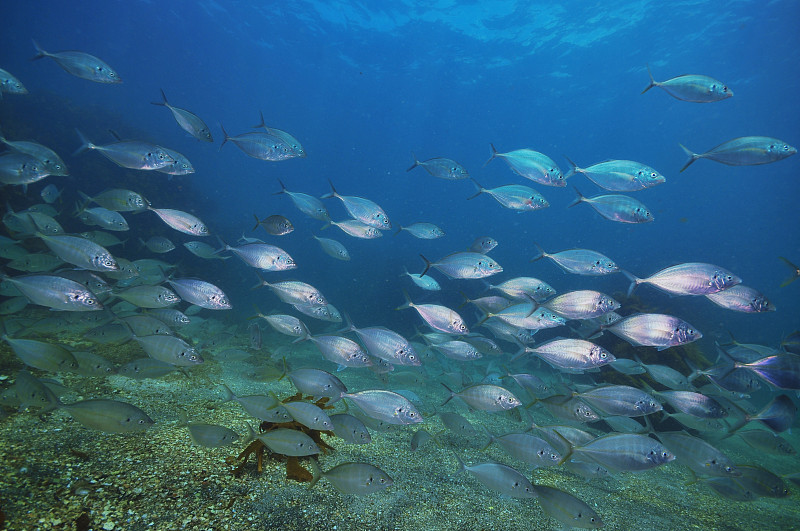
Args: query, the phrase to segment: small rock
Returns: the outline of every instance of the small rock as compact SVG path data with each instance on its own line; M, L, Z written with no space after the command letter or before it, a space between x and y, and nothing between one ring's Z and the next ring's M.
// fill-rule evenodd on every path
M107 521L103 523L102 528L107 531L111 531L116 528L114 522L110 521Z

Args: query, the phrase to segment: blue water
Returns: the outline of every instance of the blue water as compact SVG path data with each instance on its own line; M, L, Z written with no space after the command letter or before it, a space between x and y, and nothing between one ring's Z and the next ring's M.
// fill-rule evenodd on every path
M576 247L596 249L640 277L680 262L711 262L730 269L776 304L778 312L758 315L735 314L700 298L671 298L647 286L637 290L645 303L680 316L704 332L700 346L713 359L713 342L734 333L739 341L776 345L784 335L800 326L800 282L778 288L790 272L778 255L800 264L799 156L765 166L730 167L702 159L678 174L685 161L679 142L700 153L737 136L764 135L800 145L798 1L703 2L450 2L355 2L289 1L277 3L205 0L198 2L16 2L3 6L0 66L16 75L36 97L55 92L81 114L68 124L55 104L33 115L25 136L45 141L50 123L67 132L57 149L73 172L65 183L67 205L76 199L76 191L101 192L84 166L89 158L113 176L118 169L95 153L69 156L80 144L71 130L77 126L98 144L112 140L104 131L111 127L125 137L134 133L187 155L198 172L167 181L164 174L143 171L121 183L146 195L155 206L190 211L202 218L214 234L232 243L243 233L265 238L262 228L251 234L252 215L286 214L296 226L294 234L267 240L288 250L298 263L297 271L269 274L269 280L296 278L312 283L360 326L385 325L409 336L420 321L413 311L395 312L406 288L415 300L458 306L462 290L475 298L486 289L480 281L449 281L436 274L444 291L432 296L415 289L401 271L421 271L420 252L432 260L466 248L478 236L490 235L501 243L490 255L506 269L500 280L526 275L545 279L561 293L578 288L617 293L628 288L623 275L595 278L566 275L546 260L531 264L535 241L551 252ZM502 152L528 147L549 155L567 172L565 154L582 166L608 159L632 159L648 164L667 177L666 184L635 194L655 214L655 223L629 226L605 220L585 204L566 209L575 196L571 188L553 188L525 182L498 159L484 168L492 143ZM378 240L356 240L299 213L279 190L278 178L290 189L319 196L329 191L328 178L342 194L366 196L380 204L395 225L433 221L448 233L443 239L429 241L388 233ZM408 173L413 151L419 158L446 157L460 161L485 188L514 183L532 185L549 200L549 210L520 214L505 209L485 195L467 202L474 185L434 179L420 167ZM234 305L231 322L242 322L256 302L263 311L280 307L272 293L248 291L257 277L238 259L213 263L194 258L180 246L168 260L181 260L186 272L222 286ZM261 110L268 125L290 132L301 141L309 157L280 162L251 159L230 143L219 150L222 123L231 134L245 133L257 122ZM709 104L682 103L657 88L640 95L648 82L647 63L658 81L686 73L706 74L724 81L736 93L732 99ZM77 49L97 55L115 68L125 83L117 86L95 84L68 75L49 59L32 62L33 38L47 51ZM198 114L212 127L214 146L185 135L165 108L152 106L161 88L173 104ZM311 234L335 238L349 247L352 262L338 262L323 254ZM145 212L131 221L180 243L194 238L174 233ZM579 175L569 180L589 197L603 191ZM347 217L339 201L325 201L335 220ZM24 98L5 94L0 107L6 111ZM52 178L32 186L28 197L36 195ZM478 320L469 309L463 314L471 326Z

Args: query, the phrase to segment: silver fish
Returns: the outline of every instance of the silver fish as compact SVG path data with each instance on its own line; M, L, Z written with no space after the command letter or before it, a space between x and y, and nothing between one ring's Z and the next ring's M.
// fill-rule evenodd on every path
M260 111L260 123L253 128L262 128L269 134L281 140L295 156L303 158L306 157L306 153L300 142L293 136L287 132L275 128L267 127L264 120L263 113Z
M436 239L444 236L445 232L435 224L422 222L420 222L405 226L400 225L395 235L396 235L405 230L415 237L421 239Z
M223 384L222 385L226 395L223 402L234 401L238 402L247 413L263 421L278 422L287 422L291 421L291 417L286 410L282 407L281 403L272 396L258 395L238 396L233 393L227 385Z
M104 248L84 238L60 234L54 235L47 235L37 232L36 234L54 254L66 262L91 271L114 271L119 269L114 257Z
M102 192L93 197L86 195L79 191L80 196L86 198L109 210L120 212L140 212L146 210L150 203L140 194L133 191L122 189L110 189Z
M235 136L230 136L220 124L224 137L220 150L228 141L232 142L247 155L257 159L271 161L280 161L298 157L304 157L305 153L299 154L292 149L291 145L279 136L274 135L268 132L250 132Z
M36 41L32 41L37 53L31 60L35 60L47 57L51 58L63 69L68 73L74 76L98 83L111 84L118 84L123 82L118 74L106 63L100 59L87 53L79 51L67 51L52 53L47 52L39 47Z
M162 236L153 236L146 241L139 239L142 246L145 247L152 252L160 254L166 253L175 249L175 246L173 242L167 238Z
M265 315L258 312L257 316L263 319L274 329L278 332L287 335L300 338L306 337L310 332L304 323L294 316L281 314L271 315Z
M310 464L313 477L310 486L314 485L324 476L341 494L365 495L380 491L392 485L394 481L386 473L371 464L350 462L340 464L326 471L322 471L316 461L312 458Z
M343 384L339 378L323 370L314 368L300 368L286 373L291 382L301 393L319 398L325 397L329 398L328 404L332 404L341 399L343 393L347 393L347 387Z
M19 410L22 411L31 407L39 408L42 412L50 410L54 407L56 400L53 392L39 379L26 370L20 370L17 374L14 384L13 389L20 403Z
M402 309L411 308L415 309L426 323L432 328L439 331L451 334L466 335L469 331L464 321L458 313L444 306L429 304L415 304L409 299L407 294L405 294L406 302L396 309Z
M722 308L747 313L756 313L774 311L776 310L775 305L767 299L765 295L752 288L740 284L715 293L705 294L706 298Z
M539 279L531 277L517 277L496 285L490 285L490 289L496 289L515 299L530 300L540 303L552 297L557 292L549 284Z
M60 190L53 184L49 184L44 187L40 193L40 195L46 203L51 204L55 202L61 195L62 190Z
M635 314L616 322L606 329L636 346L656 346L659 351L674 346L678 346L698 340L702 337L702 333L686 322L676 317L663 314Z
M312 430L329 431L333 430L333 425L331 420L327 414L319 407L309 402L297 401L290 401L288 402L282 402L282 405L295 421Z
M558 368L572 370L581 370L599 367L614 362L616 358L604 348L591 342L578 339L554 339L535 348L526 347L517 357L523 353L534 353L550 364Z
M178 366L192 366L200 364L204 362L202 356L190 345L180 338L166 335L159 335L145 336L141 337L134 335L133 338L151 358Z
M344 196L339 194L330 180L331 192L322 196L321 199L330 198L337 198L341 200L346 210L354 219L358 220L367 225L383 230L391 229L392 225L388 217L382 208L371 200L356 196Z
M367 428L364 423L354 416L347 414L337 414L329 416L333 425L333 431L336 435L347 443L352 444L369 444L371 441L371 437Z
M594 276L609 274L619 271L619 268L615 262L606 256L598 252L586 249L571 249L550 254L544 251L538 244L533 243L539 253L531 261L536 261L542 258L547 258L553 261L557 265L567 272L581 275Z
M484 254L488 253L495 248L496 248L499 242L495 239L491 237L487 236L483 236L475 239L471 245L469 251Z
M76 130L82 144L74 153L76 155L87 150L96 150L120 167L142 170L153 170L164 167L174 162L174 159L158 146L150 143L133 140L120 141L101 146L90 142L80 131Z
M159 319L147 315L135 314L120 318L131 329L133 333L139 336L158 335L174 335L172 331L168 325Z
M325 359L344 367L368 367L372 365L371 359L361 348L358 344L351 340L340 336L332 335L313 336L309 335L304 338L312 341L319 349Z
M215 259L226 260L232 258L229 256L225 257L215 254L216 249L210 245L200 241L190 241L183 244L186 249L196 256L206 259Z
M453 340L434 345L432 346L447 358L459 361L472 361L482 358L483 356L473 345L465 341Z
M459 467L456 472L468 471L470 473L483 484L490 489L499 492L500 494L514 498L536 498L535 488L525 476L511 467L505 465L494 463L486 463L470 466L465 465L458 455L454 454L458 461Z
M186 156L174 150L159 146L173 161L165 166L155 169L156 172L167 174L171 176L174 175L179 176L193 174L195 171L194 167Z
M45 371L53 372L68 371L74 371L78 369L78 365L77 361L69 350L57 344L33 340L11 338L4 334L1 338L7 342L16 355L21 360L27 365Z
M596 318L620 308L620 303L611 297L600 292L589 290L577 290L558 295L542 305L566 319L587 319Z
M129 230L129 225L123 216L118 212L109 210L102 207L94 207L90 208L83 208L79 210L77 216L80 220L89 225L96 225L106 230L117 231L125 231Z
M213 284L197 279L173 279L166 280L181 299L206 309L219 310L227 310L232 308L228 298L222 290Z
M452 159L444 158L434 158L419 162L412 151L412 156L414 160L414 164L405 171L410 171L419 166L424 168L431 175L438 178L449 180L460 180L470 178L467 170L460 164Z
M422 255L420 255L426 264L426 269L419 275L423 277L432 266L449 277L456 279L475 279L484 278L502 272L503 268L497 262L483 254L469 251L453 253L435 262L431 262Z
M621 434L613 433L598 438L584 445L573 447L572 456L589 458L610 470L634 472L648 470L675 460L675 455L657 441L645 435L637 434Z
M628 291L629 296L639 284L650 284L668 293L675 295L708 295L726 290L741 283L741 279L728 270L715 265L703 263L684 263L666 268L646 278L640 279L623 270L624 274L632 281Z
M664 398L672 407L682 412L699 418L710 419L717 419L729 416L727 411L716 399L693 391L672 390L657 392L657 395Z
M4 281L12 285L33 304L44 306L58 310L77 311L91 311L102 310L104 306L94 293L81 284L72 280L58 276L44 275L26 275L15 277L3 277Z
M575 394L580 398L595 408L609 415L617 415L625 417L636 417L650 414L663 410L662 405L653 397L647 393L635 387L620 385L605 385Z
M342 398L348 399L359 407L368 417L391 424L403 425L423 422L422 416L413 404L405 397L397 393L384 390L367 390L354 393L342 393Z
M344 330L355 332L371 354L376 357L394 364L408 366L418 366L421 364L419 355L408 341L401 335L393 331L383 327L377 327L357 328L349 322L349 327Z
M0 69L0 100L2 97L2 93L16 94L21 95L28 94L28 90L24 86L17 78L5 70Z
M167 288L162 286L155 286L143 285L141 286L136 286L120 291L114 291L114 295L119 298L141 308L166 308L182 301L176 294Z
M157 209L148 205L147 209L152 211L162 219L167 225L176 230L183 233L198 236L206 236L210 234L208 227L198 218L188 213L179 210L167 209Z
M587 168L580 168L567 157L572 167L565 178L578 174L582 174L600 187L610 191L629 192L647 189L666 182L665 177L651 167L634 161L622 160L612 160L592 165Z
M281 191L275 193L288 195L298 210L312 218L327 222L332 221L326 208L318 198L301 192L292 192L286 189L285 185L279 180L281 187Z
M360 221L353 219L350 219L339 222L330 220L329 224L336 226L348 235L358 238L365 239L373 239L382 237L382 232L377 228L366 224Z
M239 439L239 435L232 430L226 427L213 424L197 423L192 422L186 426L194 443L203 446L211 448L217 448L231 444Z
M757 136L750 136L746 137L740 137L723 143L704 153L698 154L693 152L684 146L680 145L689 159L680 171L682 172L696 160L704 158L732 166L757 165L775 162L788 157L796 153L797 149L780 140L774 138Z
M349 261L351 258L345 246L336 240L318 237L316 235L312 235L319 243L324 252L333 258L344 261Z
M66 165L59 155L49 148L43 145L33 141L10 141L4 137L3 133L0 130L0 141L16 152L28 155L34 158L44 165L44 169L49 175L58 176L65 176L69 174Z
M259 275L260 282L252 288L254 289L266 286L271 290L284 302L288 304L307 304L319 306L326 306L328 302L322 293L316 288L304 282L298 281L283 281L272 283L267 282Z
M624 195L601 195L589 198L584 197L575 187L577 197L568 207L574 206L582 202L589 204L595 211L605 218L613 221L625 223L644 223L653 221L654 217L646 206L637 200Z
M152 309L146 313L160 320L169 326L180 327L190 323L191 319L182 312L178 310L165 308L158 309Z
M502 447L509 455L526 463L539 467L551 467L559 464L563 458L560 452L554 448L545 440L530 434L524 433L510 433L500 436L496 436L487 430L489 437L489 441L484 450L488 448L492 443L496 443Z
M453 397L457 397L461 399L471 407L478 410L487 411L503 411L519 407L522 403L514 394L502 387L489 384L479 384L468 387L457 393L442 383L441 385L451 394L442 405L450 401Z
M485 188L473 179L478 191L477 193L467 198L469 200L477 197L482 194L486 194L490 196L504 207L512 210L523 211L531 211L538 210L549 207L549 203L541 194L529 187L521 185L506 185L490 189Z
M51 271L65 262L59 258L49 254L40 253L38 254L31 254L11 261L7 263L7 267L21 271L33 273L34 272L46 272Z
M49 173L44 164L37 159L29 155L12 151L0 155L0 183L8 185L21 185L25 186L39 181L47 177Z
M428 275L424 276L424 277L419 274L411 274L404 266L404 275L408 276L412 281L416 285L422 289L428 291L437 291L441 290L441 287L437 281Z
M49 215L38 212L30 211L26 211L25 213L33 222L40 231L45 234L55 235L58 234L64 234L65 232L59 222Z
M604 526L602 519L589 505L572 495L556 488L542 485L535 485L534 490L540 505L547 515L559 521L564 527L599 528Z
M529 149L522 149L516 150L506 153L499 153L491 143L492 155L484 166L496 158L503 158L512 170L519 175L533 181L547 186L562 187L566 186L566 179L557 164L549 157L536 151Z
M64 410L82 425L95 430L111 433L137 433L147 429L155 423L143 410L129 403L114 400L100 399L91 399L69 404L59 404L59 408Z
M704 440L692 436L684 432L659 432L655 434L659 439L677 458L678 463L686 465L696 473L704 475L720 477L737 477L743 474L725 454Z
M266 271L283 271L293 269L297 267L293 258L285 251L278 247L262 243L254 243L233 247L221 241L222 247L216 252L231 251L245 263L252 267Z
M181 128L199 140L209 142L213 142L213 138L208 127L201 118L187 110L170 105L162 88L161 92L162 98L162 102L150 102L154 105L164 106L170 110L175 120Z
M301 431L285 428L279 428L256 436L255 437L264 443L272 452L286 456L306 456L319 454L321 450L311 437Z
M650 83L641 93L643 94L654 87L659 87L676 99L689 102L703 103L720 101L734 96L733 91L723 83L709 76L689 74L679 76L660 82L654 79L648 64L647 66Z
M116 374L138 380L152 378L157 378L172 373L179 368L172 364L150 358L144 358L127 363L120 367Z

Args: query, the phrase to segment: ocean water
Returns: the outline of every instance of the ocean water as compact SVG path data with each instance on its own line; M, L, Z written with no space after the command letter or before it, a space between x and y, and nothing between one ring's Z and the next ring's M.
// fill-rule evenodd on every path
M0 194L15 211L37 203L40 190L50 182L63 189L60 220L70 233L87 229L70 215L79 190L91 195L113 186L143 193L155 207L185 210L201 218L213 234L204 240L217 247L217 236L232 245L242 235L261 238L288 251L298 264L296 271L265 274L268 281L296 279L313 284L358 326L386 326L410 338L423 324L414 310L396 311L408 290L412 300L458 308L464 298L484 295L488 285L482 280L449 280L434 270L442 292L419 291L402 273L423 271L423 255L432 261L468 248L477 237L491 236L500 243L489 255L505 269L491 284L519 276L541 277L560 293L591 288L617 297L626 316L634 307L678 315L704 334L695 345L710 364L716 359L715 342L737 341L777 347L785 336L800 327L800 282L778 287L792 272L778 257L800 264L798 157L758 166L728 166L701 159L679 174L686 160L679 143L699 153L739 136L770 136L798 146L800 38L795 30L800 4L790 0L763 2L514 2L255 2L206 0L197 2L9 2L2 8L0 66L22 80L30 95L2 94L0 124L7 139L34 139L58 151L70 169L69 177L50 177L28 188L5 187ZM637 301L625 299L628 282L622 274L591 277L564 274L549 260L533 262L537 243L550 253L575 247L597 250L640 278L681 262L709 262L731 270L775 304L777 312L746 314L725 310L700 297L673 297L646 285L636 289ZM501 153L526 147L549 155L566 174L569 157L582 167L608 159L635 159L664 174L667 183L631 195L648 206L656 221L645 224L613 223L583 204L567 208L575 197L573 185L586 197L606 193L581 175L570 177L566 188L547 187L525 180L498 159L485 166L493 144ZM160 258L179 266L180 276L201 278L223 288L234 308L227 312L202 311L202 318L236 327L236 346L247 345L246 326L255 304L264 313L290 312L269 290L251 291L258 278L240 259L205 261L190 254L179 244L196 238L176 233L147 212L126 217L131 227L129 243L114 254L127 258ZM442 239L422 240L388 231L375 240L357 240L300 213L280 190L279 178L289 190L320 196L330 191L329 179L340 193L368 198L382 206L395 226L431 221L447 232ZM197 172L185 177L122 169L95 152L71 155L80 146L76 128L97 144L113 141L108 130L175 149L189 158ZM469 181L438 180L413 164L412 152L421 160L444 156L460 162L484 188L520 183L535 188L551 203L548 209L521 214L504 208L484 194L468 201L476 187ZM301 141L308 157L272 162L250 158L229 141L222 148L222 125L232 136L254 130L261 111L268 126L287 131ZM640 94L648 83L647 64L658 81L692 72L722 80L736 95L707 105L679 101L657 87ZM70 76L48 58L32 62L34 38L46 51L79 50L101 57L121 75L122 85L103 85ZM201 143L181 130L167 110L150 104L159 100L162 88L172 105L193 111L211 127L214 144ZM285 214L295 226L294 233L276 238L253 228L253 215ZM418 391L430 417L446 396L432 369ZM137 237L168 236L179 248L161 257L136 247ZM618 497L629 480L654 489L665 477L623 474L604 486ZM486 374L487 359L463 367L431 357L431 367L462 371L474 383ZM337 261L324 254L312 235L333 238L345 244L353 260ZM772 513L779 522L798 495L795 487L790 496L760 510L760 523ZM660 360L686 371L680 354L637 349L650 363ZM344 370L350 390L379 385L373 375ZM467 489L501 506L508 500L461 475ZM616 529L626 527L618 506L601 502L604 519ZM472 421L508 431L513 427L484 412L468 412ZM796 456L770 462L777 474L800 471ZM703 521L703 527L747 529L746 520L725 524L723 515ZM335 372L311 347L304 347L302 360ZM348 217L339 200L324 199L334 221ZM290 340L265 332L265 348L273 352ZM751 401L759 408L777 393L766 385ZM481 317L470 305L461 312L471 330ZM330 332L338 327L304 318L314 333ZM470 462L503 458L501 454L482 455L472 444ZM558 329L539 333L536 343L569 333ZM7 350L7 376L23 367ZM503 342L505 364L519 347ZM690 516L660 528L688 528ZM210 327L187 339L197 343L208 338ZM489 517L481 524L501 530L506 525ZM118 437L82 430L85 438ZM134 359L116 351L110 355L118 362ZM328 498L311 502L324 514ZM470 528L440 520L441 528ZM68 328L62 338L82 334Z

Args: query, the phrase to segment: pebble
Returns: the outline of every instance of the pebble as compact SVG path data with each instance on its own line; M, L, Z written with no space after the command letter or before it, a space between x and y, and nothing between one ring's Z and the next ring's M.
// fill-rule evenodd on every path
M110 521L107 521L103 523L102 528L107 531L111 531L116 528L114 522Z

